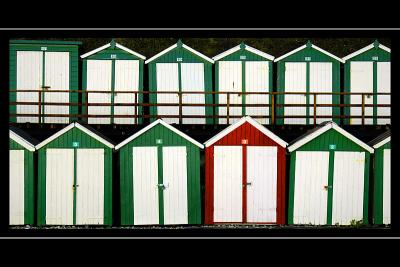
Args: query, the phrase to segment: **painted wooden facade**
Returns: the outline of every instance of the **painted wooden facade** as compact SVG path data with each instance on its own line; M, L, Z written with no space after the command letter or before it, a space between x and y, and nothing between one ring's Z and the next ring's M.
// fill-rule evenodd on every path
M230 94L229 104L241 104L243 107L229 107L229 116L241 116L238 118L233 118L228 122L233 123L239 120L243 116L270 116L272 107L268 106L271 102L271 95L241 95L241 93L248 92L273 92L273 63L274 57L268 54L256 49L242 43L214 57L215 65L215 92L237 92L237 94ZM227 94L217 94L215 97L216 104L228 104ZM226 116L228 113L228 107L216 107L216 115ZM254 118L259 122L263 124L269 124L269 118ZM227 118L218 118L215 123L222 124L227 124ZM265 104L265 107L245 107L245 104Z
M78 103L78 92L55 92L51 93L52 90L78 90L78 47L82 42L58 41L13 40L10 40L10 55L9 68L10 90L20 90L21 92L10 92L9 98L10 102L61 103L66 103L63 105L30 105L26 104L10 105L10 113L25 114L27 116L10 117L10 121L14 122L23 123L27 122L34 123L56 123L67 124L74 120L67 115L78 115L78 105L64 105L70 103ZM66 116L60 117L53 116L41 117L39 120L39 108L41 109L40 113L47 115L61 114ZM21 90L42 90L42 92L23 92Z
M177 43L159 53L147 60L149 77L149 92L156 92L171 91L175 92L196 91L212 92L212 68L213 60L184 44L179 40ZM150 115L158 115L163 119L163 115L174 116L179 116L179 97L177 93L149 94L149 102L160 104L164 103L177 104L174 106L150 106ZM212 94L182 94L182 104L213 104L213 98ZM213 106L206 107L202 106L182 106L182 116L213 116ZM213 124L213 118L183 118L182 124ZM179 118L164 117L166 123L179 123ZM151 118L151 122L156 120L156 118Z
M244 117L231 125L205 143L205 224L226 223L256 223L285 224L285 212L286 200L285 188L286 148L288 144L250 117Z
M308 43L274 60L277 64L277 92L305 92L308 94L302 95L277 95L277 104L313 104L314 100L313 96L307 93L314 92L325 92L329 93L333 92L340 93L340 64L343 60L309 42ZM310 116L309 119L303 118L277 118L277 124L313 124L314 107L303 107L277 107L276 112L277 116ZM317 118L317 124L325 121L332 120L332 116L340 115L340 107L317 107L316 116L327 116L327 118ZM340 104L340 95L319 95L316 100L317 104ZM339 119L334 117L333 121L339 123Z
M391 93L391 49L375 41L375 42L343 58L345 62L344 71L345 84L344 85L344 92L385 93ZM390 116L390 107L365 107L365 116L374 116L374 118L365 118L365 124L371 124L375 125L390 124L390 118L377 119L376 116ZM391 95L376 95L372 96L367 96L363 99L365 104L390 104ZM344 104L362 104L362 95L349 95L344 98ZM344 107L344 115L361 116L362 112L361 107ZM345 124L362 124L361 118L344 119Z
M331 121L323 123L291 143L288 148L290 156L289 200L288 207L288 224L337 225L347 225L360 221L368 224L369 182L370 156L373 152L372 148L344 130L335 123Z
M201 200L200 177L200 150L204 146L160 119L141 130L116 146L116 150L119 150L121 197L121 225L172 225L201 224Z
M373 168L373 224L391 224L391 132L387 130L387 132L379 136L370 142L369 145L373 147L375 151L374 153Z
M114 145L90 127L74 122L37 145L38 157L38 225L112 225L112 152Z
M118 104L134 104L143 102L143 94L123 93L115 93L115 91L143 91L143 70L145 57L144 56L121 45L112 40L111 42L81 56L83 60L82 90L87 91L109 91L109 93L82 93L83 110L83 114L94 115L108 115L111 117L96 118L92 117L88 117L86 121L90 124L135 124L135 118L113 118L114 115L142 115L143 107L127 106L118 106ZM111 106L90 106L85 104L104 103L111 104ZM142 123L142 118L137 118L137 124Z
M35 177L34 154L36 141L17 128L11 127L9 131L9 225L29 225L34 224L34 215Z

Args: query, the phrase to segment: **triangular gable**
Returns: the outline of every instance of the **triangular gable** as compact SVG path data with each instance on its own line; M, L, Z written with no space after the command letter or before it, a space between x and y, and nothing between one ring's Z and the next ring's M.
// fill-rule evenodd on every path
M375 149L377 149L391 141L391 134L390 130L386 132L373 139L373 140L368 143L369 145Z
M157 125L160 124L177 134L195 145L202 149L205 147L200 143L189 136L163 121L162 119L159 119L154 122L150 124L131 136L126 139L116 146L115 147L116 150L120 150L119 149L146 132Z
M86 127L76 122L74 122L69 125L61 130L57 132L40 143L36 146L36 149L39 149L44 146L56 139L65 133L76 127L77 128L83 132L87 134L98 141L112 149L114 148L114 145L109 141L105 139L105 138Z
M343 56L343 61L346 61L350 59L367 51L374 48L375 47L374 43L373 43L369 45L348 55L344 57ZM379 44L378 47L379 48L389 53L391 53L391 49L381 44Z
M81 54L81 58L85 58L95 54L110 47L111 47L111 42L107 44L98 48L88 52L82 55ZM144 60L146 59L146 57L132 50L117 43L115 43L115 46L120 49L133 55Z
M354 136L340 127L334 122L330 121L323 124L325 125L314 130L309 133L307 133L302 137L300 138L288 147L288 151L291 152L295 150L308 143L319 136L331 129L333 129L352 141L369 152L372 153L374 152L373 148L371 147Z
M34 152L35 150L35 145L28 141L20 135L11 129L9 131L9 138L11 139L29 151Z
M275 57L259 50L244 44L244 49L250 52L267 59L273 61ZM223 58L240 50L242 44L240 44L224 52L217 55L212 58L215 61L217 61Z
M249 116L245 116L247 117L242 117L240 120L229 126L219 133L204 143L205 147L208 147L212 145L242 125L246 122L247 122L253 126L265 135L270 138L281 146L285 148L288 144L283 140L255 120Z
M319 47L313 44L311 44L311 48L312 48L334 59L340 62L344 63L344 60L334 55ZM277 62L281 60L306 48L307 48L307 44L304 45L287 53L275 59L274 62Z

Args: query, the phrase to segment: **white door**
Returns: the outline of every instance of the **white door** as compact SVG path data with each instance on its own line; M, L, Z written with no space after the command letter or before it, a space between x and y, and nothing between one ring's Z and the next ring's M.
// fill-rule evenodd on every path
M159 205L158 182L158 166L157 147L132 147L133 159L133 192L134 214L134 225L148 225L159 224Z
M104 149L100 149L77 149L76 168L76 224L79 225L89 225L104 224Z
M391 63L389 62L378 62L377 65L377 92L380 93L390 93L391 91ZM391 99L390 95L378 95L377 98L377 104L391 104L390 98ZM390 113L391 108L389 107L377 107L377 115L380 116L390 116L391 112ZM391 124L390 119L377 119L377 124Z
M327 198L328 192L325 186L328 186L329 160L329 152L320 152L298 151L296 152L295 174L294 203L293 220L294 224L304 224L323 225L327 223Z
M188 224L188 218L187 177L187 156L186 147L182 146L178 147L163 147L163 183L165 187L163 192L164 206L164 224Z
M276 223L277 201L277 146L248 146L247 151L247 222L262 223L260 222L269 223Z
M306 63L298 62L286 62L285 65L285 92L306 92ZM302 95L296 94L291 95L287 93L284 98L284 104L306 104L306 95L300 94ZM284 107L284 116L306 116L306 107ZM284 124L306 124L306 118L284 118Z
M157 81L157 92L174 91L179 92L179 84L178 63L156 63ZM164 115L170 115L178 116L175 118L164 118L163 120L167 123L179 123L179 98L178 93L162 93L157 95L157 104L167 103L172 104L177 104L174 106L157 106L157 114L161 116Z
M139 91L139 60L115 60L115 82L114 91ZM126 103L130 104L139 102L135 98L135 94L131 93L115 93L114 96L114 104L122 103ZM135 113L135 106L114 106L114 115L134 115ZM135 124L135 118L114 118L114 124ZM140 96L137 94L137 98ZM138 110L136 106L136 111Z
M111 94L112 60L87 60L87 83L86 90L91 91L108 91L111 93L88 93L88 103L102 103L111 104ZM111 115L111 106L88 106L88 115ZM100 118L88 117L88 124L110 124L110 117L104 117Z
M242 222L242 191L243 187L242 174L242 146L215 146L214 149L214 222Z
M10 201L9 206L9 225L24 225L24 184L24 150L10 150L9 154L10 158L9 173L9 197Z
M46 154L46 224L51 225L73 225L73 197L74 193L73 189L74 181L74 149L47 149Z
M355 93L373 93L373 62L364 62L350 62L350 92ZM350 95L350 104L362 104L362 95ZM362 107L350 107L350 116L362 116ZM373 107L365 107L365 116L373 116ZM350 118L350 124L361 124L362 122L361 118ZM364 96L365 104L373 104L373 96L368 97ZM365 119L365 124L373 124L373 119Z
M320 92L328 93L332 93L332 62L310 62L310 92L315 92L322 93ZM316 123L318 124L332 119L332 107L316 107L316 116L328 116L328 118L317 118ZM316 100L316 104L332 104L332 95L317 95ZM309 103L314 105L314 96L310 94L309 97ZM311 117L314 113L314 108L313 106L309 108L309 113ZM314 119L310 118L308 123L313 124L314 123Z
M336 151L334 157L334 167L333 188L332 211L332 224L349 225L353 219L358 221L363 219L364 179L365 157L365 152L342 152Z
M383 158L383 223L386 224L390 224L391 222L391 149L384 149Z
M181 92L190 91L205 91L204 78L204 63L181 63ZM182 94L182 104L205 104L205 94ZM205 116L205 106L198 106L194 107L188 106L183 106L182 109L182 115L196 115ZM206 124L206 119L204 118L183 118L183 124Z
M270 91L269 84L269 61L255 61L253 62L245 62L245 72L246 92L264 92L266 93ZM252 95L246 95L246 104L258 104L269 105L269 94L261 95L254 94ZM269 116L269 106L263 107L246 107L246 111L245 115L252 116L256 115L259 116ZM259 123L264 124L269 124L269 118L255 118Z
M218 78L219 82L219 86L218 88L219 92L238 92L230 95L229 100L231 104L242 104L242 96L238 94L242 92L242 62L238 61L219 61L219 76ZM242 116L242 107L229 107L229 116ZM227 104L227 94L218 94L219 104ZM219 107L219 116L227 116L227 107ZM227 118L219 118L219 124L227 124ZM231 124L239 120L241 118L230 118L229 123Z
M45 80L44 85L50 87L44 91L61 90L70 90L70 75L69 52L45 52ZM63 103L67 104L70 103L69 96L70 96L69 92L55 92L53 93L44 93L44 97L43 101L47 103ZM66 115L70 114L70 109L69 105L44 105L44 114L61 114ZM66 124L70 121L69 117L45 117L44 120L45 123L61 123Z
M17 51L17 67L16 74L17 72L16 90L41 90L43 76L43 61L43 52L29 51ZM16 102L39 102L39 92L16 92ZM34 105L28 105L18 104L16 108L17 114L39 114L39 109L38 104ZM31 122L32 123L38 123L39 121L37 116L29 117L20 117L18 116L16 121L19 123Z

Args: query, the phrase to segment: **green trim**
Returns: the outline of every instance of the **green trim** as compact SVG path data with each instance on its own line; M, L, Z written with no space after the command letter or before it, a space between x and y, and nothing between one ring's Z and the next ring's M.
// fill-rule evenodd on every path
M245 60L242 60L241 63L242 71L241 76L242 74L242 93L245 93L246 91L246 79L245 70L246 72ZM242 97L242 116L246 116L246 106L245 108L246 102L246 95L242 94L241 99Z
M288 224L294 224L294 217L293 219L294 211L294 203L295 183L295 177L296 157L296 152L295 152L290 155L290 167L289 186L289 193L288 212Z
M370 153L366 152L364 152L365 154L365 160L364 167L365 165L364 172L364 193L363 214L363 222L364 224L368 224L369 220L368 221L369 194L369 180L370 160Z
M269 68L269 91L271 92L275 91L273 89L273 66L272 61L270 61L268 62ZM271 117L272 115L272 108L274 107L270 106L269 107L269 115L270 117L268 121L269 121L269 124L271 124L273 118ZM271 105L272 103L272 94L269 94L269 104ZM276 98L275 99L276 101ZM276 121L275 122L276 124Z
M65 45L82 45L82 42L80 41L67 41L49 40L11 40L10 39L9 44L36 44L34 45L41 44L45 44L58 45L56 44Z
M82 77L82 90L86 92L87 90L87 59L84 59L82 65L83 70ZM86 99L86 93L82 93L82 103L81 114L88 115L88 110L86 107L86 101L87 103L88 99ZM86 118L82 118L82 121L88 123L88 117L84 117Z
M45 81L45 62L46 53L43 50L42 55L42 86L41 91L42 89L41 96L41 101L44 102L45 102L45 98L44 87L46 86ZM41 116L39 119L39 123L44 123L45 119L45 117ZM44 112L44 105L41 105L41 113L43 116Z
M182 80L181 69L181 64L182 63L178 62L178 87L179 85L178 92L182 93L180 92L182 92L182 82L181 78ZM182 103L183 103L183 97L181 94ZM183 106L182 108L182 116L183 114ZM178 125L179 123L179 117L178 119ZM182 120L182 125L183 123L183 118ZM179 44L179 41L178 42Z
M158 183L159 185L163 184L163 160L162 147L163 149L162 143L161 145L157 145L158 163ZM159 186L158 185L159 201L159 224L162 225L164 224L164 202L163 187Z
M139 90L137 91L143 92L143 84L144 76L143 78L144 70L144 62L145 61L141 60L139 62ZM137 98L136 101L138 103L143 103L143 93L139 93ZM143 115L143 108L142 106L138 106L137 109L137 115ZM140 116L137 120L137 124L142 124L143 122L143 118L141 117Z
M374 116L373 120L373 124L376 125L377 125L377 117L376 119L377 113L377 106L376 108L377 100L377 96L376 94L378 90L377 89L377 63L375 60L373 63L373 94L374 92L373 99L373 104L375 105L373 108L373 116Z
M329 151L329 165L328 171L329 169L328 176L328 186L327 205L327 223L328 225L332 225L332 215L333 195L333 188L334 168L334 151Z
M74 182L73 199L73 225L76 225L76 216L77 194L77 187L76 189L77 181L77 150L78 149L74 148Z
M214 82L215 92L219 92L219 61L218 61L216 62L215 63L215 73ZM214 113L217 117L219 115L219 111L220 107L219 106L214 106L216 107L213 107ZM215 104L219 104L219 98L220 94L216 94L214 97ZM219 124L219 118L214 118L213 123L215 124Z
M112 59L111 61L112 65L111 74L111 113L110 124L114 124L114 107L115 89L115 59Z
M378 224L383 224L383 197L384 179L383 175L384 169L384 150L390 150L391 146L390 142L375 150L373 157L373 222L371 223Z
M309 108L310 100L310 62L306 62L306 98L306 123L304 124L309 125L310 123L310 117L309 119L310 113L310 106ZM308 42L307 45L308 46L310 42Z

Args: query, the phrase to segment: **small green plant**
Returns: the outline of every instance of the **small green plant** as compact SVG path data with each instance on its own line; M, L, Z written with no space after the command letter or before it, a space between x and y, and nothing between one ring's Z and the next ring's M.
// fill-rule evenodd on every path
M354 219L350 221L350 225L353 227L361 227L363 225L363 221L362 220L358 220Z

